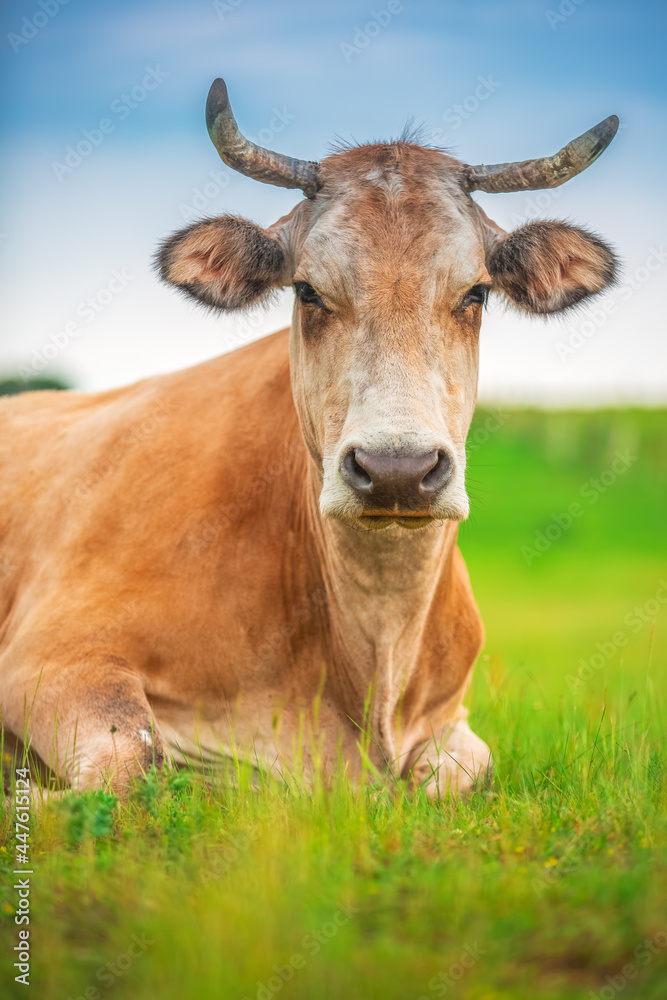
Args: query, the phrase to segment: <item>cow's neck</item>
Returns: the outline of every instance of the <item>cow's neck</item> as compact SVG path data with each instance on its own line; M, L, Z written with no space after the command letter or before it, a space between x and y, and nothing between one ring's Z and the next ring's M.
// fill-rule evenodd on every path
M436 588L447 585L457 533L457 523L449 522L416 531L394 528L378 531L356 530L340 522L319 519L317 528L331 615L335 679L347 711L355 721L360 722L364 704L372 687L372 732L386 760L397 767L399 750L397 745L396 718L401 697L417 664L423 633Z

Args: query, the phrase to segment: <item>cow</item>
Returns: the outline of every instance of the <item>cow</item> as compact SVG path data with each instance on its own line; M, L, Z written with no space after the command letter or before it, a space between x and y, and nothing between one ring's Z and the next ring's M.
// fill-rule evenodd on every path
M213 311L253 308L287 285L295 291L292 326L194 367L99 393L36 392L8 399L0 409L0 706L6 738L24 746L65 788L126 790L153 764L215 766L232 757L279 776L330 774L342 763L350 780L404 781L434 797L484 788L492 773L490 748L469 727L464 699L484 635L457 537L458 522L468 516L465 443L477 396L479 322L490 291L529 315L557 314L606 289L615 279L618 260L601 237L561 221L533 221L507 233L487 217L470 193L531 190L559 185L592 163L614 137L619 119L609 117L549 158L475 167L411 138L339 147L319 163L298 160L258 147L239 132L222 79L209 92L205 117L214 144L226 165L260 181L304 192L294 210L266 229L233 214L200 220L163 240L155 258L159 274L170 286Z

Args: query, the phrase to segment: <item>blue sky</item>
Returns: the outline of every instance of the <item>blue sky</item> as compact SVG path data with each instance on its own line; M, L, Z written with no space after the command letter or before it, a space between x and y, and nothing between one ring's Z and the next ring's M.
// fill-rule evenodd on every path
M614 111L623 124L611 147L591 169L554 192L476 196L487 212L507 229L530 217L564 217L591 227L616 245L625 263L624 290L610 293L599 308L559 321L527 321L493 303L483 325L480 393L488 399L558 402L651 401L667 399L667 344L661 310L666 281L664 165L667 151L664 39L667 10L662 3L571 0L536 2L437 2L433 0L319 3L236 0L214 2L98 0L11 0L3 5L0 43L4 48L1 96L4 148L0 247L5 278L0 346L0 372L45 362L44 373L63 374L83 388L102 388L194 363L288 322L291 292L283 294L271 312L244 318L206 316L157 283L149 266L156 241L191 218L233 211L267 225L293 206L300 196L232 174L220 163L204 129L204 101L212 78L224 75L241 129L282 152L311 159L322 157L335 135L360 139L395 137L411 115L469 162L496 162L548 154ZM91 151L78 162L65 151L92 138Z

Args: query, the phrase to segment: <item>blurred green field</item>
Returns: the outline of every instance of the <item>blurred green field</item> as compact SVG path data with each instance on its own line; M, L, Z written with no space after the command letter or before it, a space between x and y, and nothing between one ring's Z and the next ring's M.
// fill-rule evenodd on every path
M469 438L469 484L474 512L459 536L488 633L468 699L473 727L493 749L497 774L493 790L462 803L432 803L399 787L354 789L342 778L311 791L262 779L254 792L249 772L239 767L233 785L185 772L149 777L122 809L103 793L71 796L41 812L32 829L31 986L13 983L14 841L9 811L0 823L0 997L97 998L379 1000L583 998L662 1000L667 994L667 804L664 748L667 645L667 411L479 411Z

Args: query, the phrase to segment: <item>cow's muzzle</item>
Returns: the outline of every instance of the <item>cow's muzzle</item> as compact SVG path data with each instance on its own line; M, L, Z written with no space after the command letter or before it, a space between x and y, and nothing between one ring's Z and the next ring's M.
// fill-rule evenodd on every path
M455 465L452 455L447 450L437 449L417 454L412 453L368 451L361 448L351 448L344 455L341 463L340 472L343 479L363 505L362 516L388 517L430 517L438 496L450 481Z

